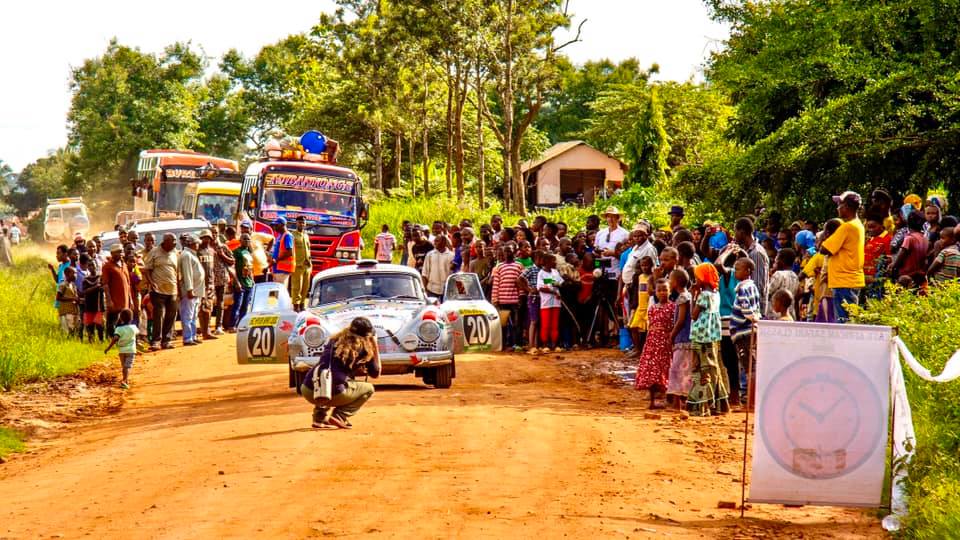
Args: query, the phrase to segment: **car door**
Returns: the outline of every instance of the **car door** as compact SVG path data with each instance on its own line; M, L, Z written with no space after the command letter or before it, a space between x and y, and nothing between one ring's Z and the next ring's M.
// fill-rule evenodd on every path
M502 347L502 338L500 318L496 308L485 299L479 278L475 273L455 273L448 277L444 291L444 302L440 305L452 330L454 353L467 352L500 351Z
M293 309L291 300L284 284L268 282L256 284L252 290L249 311L243 315L237 328L237 360L239 364L286 364L288 360L288 338L293 329L297 314Z

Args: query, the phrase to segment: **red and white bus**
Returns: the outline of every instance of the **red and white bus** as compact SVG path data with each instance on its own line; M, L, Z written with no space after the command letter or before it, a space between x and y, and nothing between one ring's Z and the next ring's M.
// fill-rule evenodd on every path
M133 181L134 215L141 217L171 217L180 215L183 196L188 183L210 179L225 179L224 176L235 176L239 181L239 167L237 161L191 151L160 149L142 150L138 163L136 176Z
M335 266L354 263L359 258L362 247L360 231L366 223L367 207L362 198L362 181L352 170L329 163L286 157L280 159L266 158L249 165L245 173L241 191L241 219L248 218L253 221L255 232L272 234L271 223L278 217L283 216L288 220L291 231L295 226L293 222L299 216L304 216L310 236L312 268L313 273Z

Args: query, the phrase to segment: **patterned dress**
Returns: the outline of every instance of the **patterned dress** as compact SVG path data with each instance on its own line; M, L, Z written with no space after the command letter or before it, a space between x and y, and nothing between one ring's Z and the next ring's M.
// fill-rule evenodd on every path
M675 313L675 322L679 316L679 307L682 303L687 305L685 318L682 324L680 331L674 339L672 358L668 377L667 394L686 398L692 386L692 368L696 346L690 339L692 303L692 297L689 292L685 291L678 295L676 302L678 307Z
M636 389L643 389L658 385L665 388L667 385L672 356L672 344L670 336L676 305L672 302L650 305L647 321L648 332L644 347L638 364L635 385Z
M714 413L725 413L729 411L728 397L729 393L727 386L728 375L719 355L719 344L721 337L721 325L719 309L720 299L717 291L703 290L698 297L695 304L700 308L699 318L692 323L691 338L696 348L692 368L692 383L687 400L687 406L690 413L695 416L709 416Z

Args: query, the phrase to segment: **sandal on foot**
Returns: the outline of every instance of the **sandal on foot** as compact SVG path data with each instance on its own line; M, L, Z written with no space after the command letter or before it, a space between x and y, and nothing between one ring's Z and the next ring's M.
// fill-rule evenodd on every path
M124 390L126 390L130 388L129 384L125 382L121 382L120 384L120 388Z
M346 421L334 416L332 416L328 419L328 423L341 429L351 429L352 425L346 422Z

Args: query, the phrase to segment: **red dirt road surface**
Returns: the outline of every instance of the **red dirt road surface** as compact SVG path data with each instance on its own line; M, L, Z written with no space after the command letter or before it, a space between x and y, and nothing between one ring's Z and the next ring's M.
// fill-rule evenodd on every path
M44 449L0 465L0 538L265 538L346 537L443 538L859 538L884 536L875 514L847 509L754 505L740 521L739 510L717 508L720 501L739 503L743 415L701 420L673 413L647 418L642 394L596 378L577 376L579 367L598 358L597 352L535 358L518 355L464 355L458 359L458 377L450 390L429 389L412 376L380 378L375 396L353 421L353 431L310 429L310 405L286 389L286 366L236 366L232 338L225 336L214 343L139 357L133 385L122 412L65 430Z

